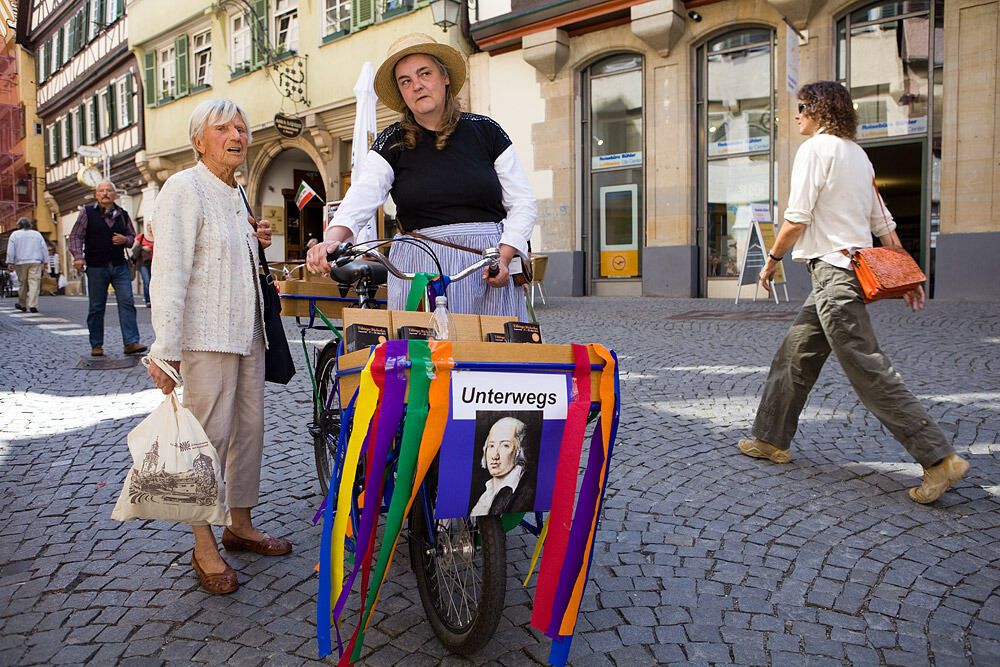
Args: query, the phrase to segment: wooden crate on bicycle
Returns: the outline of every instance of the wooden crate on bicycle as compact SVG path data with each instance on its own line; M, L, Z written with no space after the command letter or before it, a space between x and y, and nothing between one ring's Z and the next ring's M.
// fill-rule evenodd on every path
M571 365L574 361L571 345L485 342L486 333L504 332L504 322L516 320L512 317L507 317L452 314L458 333L458 341L452 344L453 356L456 362L472 362L505 364L530 363ZM390 338L397 338L398 328L405 325L429 326L431 313L423 312L350 309L343 312L344 327L357 323L386 327L390 333ZM339 356L338 365L340 370L339 391L341 407L346 407L360 383L360 371L369 358L370 350L366 348ZM591 371L591 385L595 396L598 391L600 371ZM599 364L602 360L591 350L591 364Z
M315 304L315 308L331 319L341 319L343 310L357 305L357 299L352 296L341 296L340 286L327 277L314 277L309 280L276 280L282 306L281 315L289 317L308 317L310 313L310 303ZM376 299L383 302L387 299L386 286L379 286Z

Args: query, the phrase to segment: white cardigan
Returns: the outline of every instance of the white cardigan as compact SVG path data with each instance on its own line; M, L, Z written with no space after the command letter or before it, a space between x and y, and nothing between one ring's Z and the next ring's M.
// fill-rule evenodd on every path
M210 351L246 355L250 353L257 308L264 309L256 277L258 260L257 243L247 219L248 213L238 188L228 186L199 161L196 166L179 172L168 179L157 196L152 221L148 227L155 244L150 287L151 316L155 337L149 355L166 360L181 360L181 350Z

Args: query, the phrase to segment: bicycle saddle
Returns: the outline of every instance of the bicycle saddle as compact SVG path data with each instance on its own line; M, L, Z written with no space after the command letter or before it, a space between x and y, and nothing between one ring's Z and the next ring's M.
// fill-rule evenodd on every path
M383 284L387 282L388 271L385 266L376 261L364 260L353 260L341 266L335 264L331 268L331 277L340 284L352 284L364 279L377 284Z

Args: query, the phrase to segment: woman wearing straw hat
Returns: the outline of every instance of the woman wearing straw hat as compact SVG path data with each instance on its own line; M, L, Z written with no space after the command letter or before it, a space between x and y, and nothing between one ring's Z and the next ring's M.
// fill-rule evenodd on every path
M402 113L400 121L383 130L366 155L361 177L353 183L327 229L324 241L308 251L307 265L315 273L328 271L327 255L343 242L350 241L391 194L396 205L401 236L411 235L429 241L445 273L453 274L473 263L484 248L498 247L501 255L499 274L490 277L485 268L481 279L469 278L449 287L449 306L454 312L514 316L524 320L527 315L523 290L510 279L529 261L527 245L536 217L536 202L508 135L492 118L461 112L456 96L467 80L467 65L462 53L422 33L413 33L395 40L376 74L374 85L377 96L388 107ZM438 271L431 258L413 243L394 243L389 259L404 272ZM404 310L408 286L390 274L388 290L390 309Z

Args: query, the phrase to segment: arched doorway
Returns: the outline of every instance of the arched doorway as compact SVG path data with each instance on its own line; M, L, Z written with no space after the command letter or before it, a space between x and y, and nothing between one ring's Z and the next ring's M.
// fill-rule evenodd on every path
M315 197L300 210L296 205L295 196L301 183L305 182L322 197L325 192L320 171L308 154L298 148L285 149L274 158L263 173L258 190L261 204L261 216L270 219L275 230L274 241L267 254L278 261L299 262L304 261L306 244L310 238L322 239L324 229L323 218L323 202Z
M585 213L582 233L587 269L586 277L587 293L597 295L641 295L641 261L644 238L644 186L643 60L641 55L628 53L609 56L594 63L582 72L583 100L583 137Z

